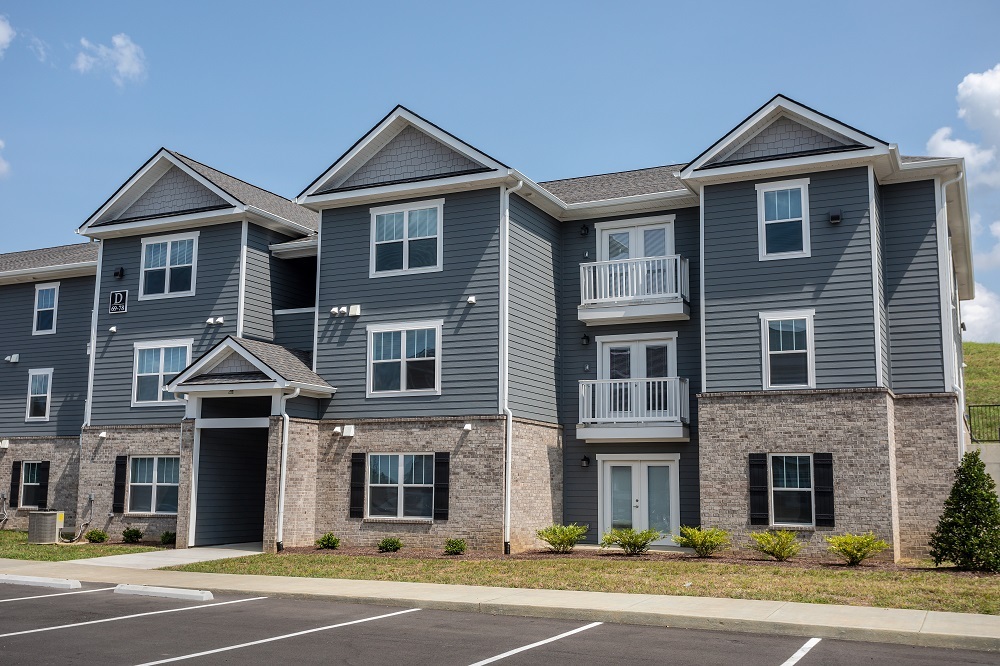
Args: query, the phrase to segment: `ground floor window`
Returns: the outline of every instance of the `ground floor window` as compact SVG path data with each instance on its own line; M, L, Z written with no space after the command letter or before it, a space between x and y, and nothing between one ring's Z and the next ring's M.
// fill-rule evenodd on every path
M41 480L41 471L42 463L38 461L22 462L20 495L19 508L35 508L46 504L43 487Z
M812 456L808 454L771 454L770 459L770 482L772 515L771 525L813 525L814 512Z
M128 510L133 513L155 513L176 514L178 505L179 457L134 457L130 459Z
M434 454L370 454L368 462L368 516L375 517L422 518L433 518L434 472Z

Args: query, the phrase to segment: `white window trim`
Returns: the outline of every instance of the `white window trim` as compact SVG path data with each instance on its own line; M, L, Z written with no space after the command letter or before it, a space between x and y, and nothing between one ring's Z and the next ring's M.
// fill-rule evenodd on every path
M24 469L26 465L33 464L39 465L43 462L39 460L25 460L27 461L22 461L21 474L17 509L36 509L38 504L24 504L23 502L25 485L39 486L39 483L26 484L25 479Z
M811 257L809 199L809 178L800 179L761 183L756 184L757 198L758 238L759 260L764 261ZM767 191L801 188L802 196L802 232L803 250L799 251L780 253L766 253L766 244L764 202Z
M29 369L28 378L27 394L25 416L25 422L48 422L50 418L53 375L54 371L51 367L44 369ZM46 374L47 378L46 409L44 417L30 417L30 411L32 392L31 394L32 377Z
M159 486L178 486L178 504L180 499L180 478L177 484L167 483L156 483L156 476L158 461L163 458L177 458L179 463L179 456L169 455L135 455L128 458L127 476L125 506L126 510L125 515L141 515L176 516L178 512L159 512L155 510L156 504L156 488ZM148 486L152 486L150 511L130 511L131 492L133 484L131 476L132 472L132 459L153 458L152 483L138 483L135 485Z
M668 365L671 373L670 377L678 377L677 370L677 332L666 332L662 333L631 334L600 336L595 337L597 357L597 379L608 379L604 350L606 346L626 343L651 342L663 342L668 344Z
M403 204L375 207L370 209L370 250L369 277L373 278L422 273L439 272L443 270L443 248L444 206L445 198ZM427 209L436 207L438 224L437 229L437 264L432 266L408 269L409 234L408 213L413 210ZM376 272L376 215L399 212L404 213L403 261L404 269Z
M434 475L433 465L434 453L430 452L408 452L404 453L392 452L370 452L366 455L365 478L365 506L364 519L377 520L382 519L396 521L408 521L424 523L433 519L434 511L433 501ZM431 516L403 516L403 487L430 487L432 492ZM416 456L430 456L432 460L432 480L430 484L403 484L403 459L405 455ZM397 516L388 516L370 515L370 490L371 486L380 487L398 487ZM371 484L370 479L370 460L372 456L398 456L398 484Z
M174 339L138 342L133 343L133 369L131 403L131 407L168 407L183 403L181 399L177 398L169 401L137 401L138 371L138 351L142 349L172 347L187 347L187 358L186 365L190 365L192 357L193 339ZM162 352L161 355L161 377L163 376L162 365Z
M667 249L665 256L671 256L676 254L675 241L675 224L676 214L663 215L624 219L605 222L595 223L595 231L599 244L597 256L598 261L607 261L607 244L605 240L605 232L626 229L668 225L666 241Z
M139 275L139 301L194 296L196 292L196 287L198 268L198 248L200 232L196 231L187 233L156 236L143 238L141 242L140 268ZM166 292L162 294L145 294L144 289L145 281L144 277L145 269L146 245L168 242L167 263L169 268L169 242L180 240L193 240L192 257L192 274L190 290L182 292ZM169 287L169 277L167 281L165 288Z
M32 335L47 335L56 333L57 329L60 282L52 282L50 283L36 284L35 288L33 310L32 331ZM44 289L55 289L53 313L53 324L51 330L37 330L37 316L39 311L38 304L38 293Z
M441 395L442 381L443 343L442 339L443 319L434 320L394 323L374 324L367 326L366 385L366 398L372 398L402 396L412 396ZM428 389L389 391L372 391L373 373L373 355L374 333L394 331L407 331L420 329L435 329L435 348L435 389ZM402 372L405 371L405 356L406 350L405 335L401 347Z
M762 385L764 390L783 390L812 389L816 388L815 369L815 340L814 327L815 309L810 309L760 312L762 369ZM806 319L808 383L803 385L786 385L772 386L770 378L769 355L768 322L776 320L786 320L789 319Z
M767 453L768 485L769 525L775 527L807 528L815 527L815 485L813 453L792 452L788 453ZM774 493L772 460L773 456L786 457L805 456L809 458L810 472L810 487L811 513L812 519L810 523L777 523L774 519ZM808 492L803 489L790 489L779 489L779 491L798 492Z

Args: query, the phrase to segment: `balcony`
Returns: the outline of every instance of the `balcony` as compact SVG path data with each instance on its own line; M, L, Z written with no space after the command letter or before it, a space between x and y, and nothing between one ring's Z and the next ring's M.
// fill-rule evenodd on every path
M651 322L689 319L689 261L678 255L594 262L580 264L581 304L578 308L578 319L589 326L623 323Z
M689 384L687 378L668 377L664 378L641 378L610 380L580 380L580 406L577 437L588 442L612 442L617 441L644 442L689 441L688 429L690 401Z

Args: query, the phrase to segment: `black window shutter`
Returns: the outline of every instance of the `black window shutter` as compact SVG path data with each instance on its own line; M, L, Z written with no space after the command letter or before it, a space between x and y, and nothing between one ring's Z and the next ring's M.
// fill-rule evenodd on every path
M38 509L43 510L47 509L47 502L49 481L50 461L43 461L39 463L38 480L39 484L37 492L38 492L36 503Z
M815 512L815 526L820 527L835 527L834 504L833 462L831 453L815 453L813 457Z
M769 525L769 507L767 457L767 453L750 453L749 458L749 484L750 506L750 525Z
M433 514L434 520L440 520L444 521L448 520L449 514L449 486L450 464L450 452L436 452L434 455L434 479L433 502L434 507Z
M113 513L125 513L125 501L127 485L128 456L117 456L115 462L114 490L112 510Z
M11 483L10 487L9 504L10 508L17 508L19 505L19 497L22 461L14 461L12 465Z
M349 517L354 518L364 518L365 477L366 453L352 453L351 460L350 494L349 513Z

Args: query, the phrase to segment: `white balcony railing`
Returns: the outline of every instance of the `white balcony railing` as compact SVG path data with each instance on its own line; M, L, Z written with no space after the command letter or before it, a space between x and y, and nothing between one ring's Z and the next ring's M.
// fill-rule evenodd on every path
M689 300L689 273L688 260L678 255L669 256L594 262L581 264L581 305L587 305L660 298L673 298Z
M586 424L605 423L625 423L666 422L687 423L689 419L689 386L687 378L670 377L666 378L645 378L610 380L580 380L580 423Z

